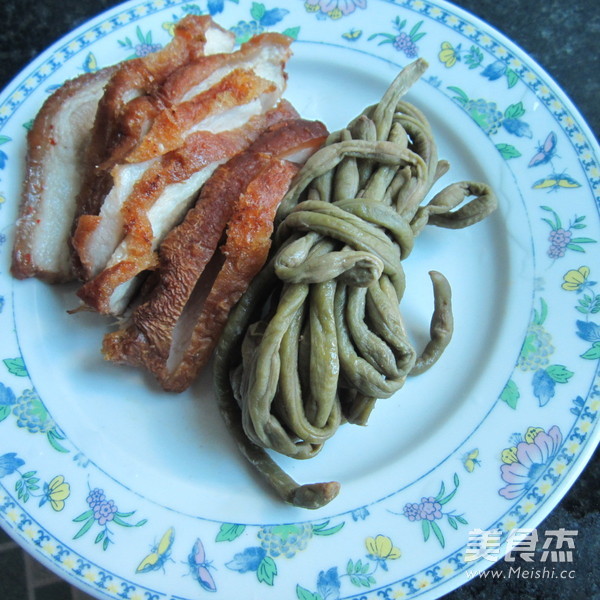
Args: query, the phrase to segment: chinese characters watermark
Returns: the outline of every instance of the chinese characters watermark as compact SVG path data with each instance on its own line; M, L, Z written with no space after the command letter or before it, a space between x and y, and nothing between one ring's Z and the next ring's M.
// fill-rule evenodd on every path
M504 555L504 560L508 563L514 563L517 557L524 563L532 563L536 560L544 564L543 568L534 569L511 565L507 571L478 571L474 573L482 577L487 577L491 574L490 578L509 578L514 576L524 578L574 578L575 571L565 569L558 571L552 566L558 563L572 563L575 540L578 534L578 530L570 530L563 528L546 530L541 536L536 528L528 529L517 529L510 530L503 549L502 531L498 529L492 529L488 530L476 529L470 531L465 551L464 560L468 563L480 559L496 562Z

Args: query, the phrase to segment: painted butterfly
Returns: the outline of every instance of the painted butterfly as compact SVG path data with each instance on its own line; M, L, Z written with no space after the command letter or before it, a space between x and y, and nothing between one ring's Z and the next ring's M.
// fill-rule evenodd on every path
M551 131L542 145L538 147L536 154L531 159L527 167L535 167L550 162L556 152L557 138L556 134Z
M352 41L356 40L360 38L362 34L362 30L353 28L349 31L342 34L342 37L347 40Z
M476 466L480 465L481 461L478 458L479 454L479 450L477 448L473 450L464 454L463 457L463 464L465 468L469 472L473 472Z
M188 557L188 564L192 575L198 582L204 590L208 591L215 592L217 588L214 580L209 570L210 564L206 559L204 547L201 540L198 537Z
M170 558L170 553L174 540L175 535L173 528L169 528L163 535L157 545L152 548L152 552L141 561L136 570L137 573L144 573L156 570L163 567L165 562Z
M559 174L553 173L547 177L537 181L532 185L533 189L546 189L549 191L555 191L561 188L571 189L581 187L581 184L569 176L563 173Z

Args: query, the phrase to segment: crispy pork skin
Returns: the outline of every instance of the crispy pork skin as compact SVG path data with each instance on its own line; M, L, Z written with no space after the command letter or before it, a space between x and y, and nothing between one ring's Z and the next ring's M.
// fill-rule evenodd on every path
M104 87L115 72L114 66L99 71L82 75L65 83L47 99L38 113L29 132L27 141L26 174L13 251L11 271L16 278L38 277L52 283L65 282L74 278L69 240L72 222L75 212L75 200L80 188L85 167L84 157L91 138L91 127Z
M188 15L176 25L173 38L169 44L156 52L121 63L108 83L99 103L93 122L91 138L87 150L86 167L81 188L77 197L73 231L76 235L81 215L98 216L107 195L117 186L130 187L143 171L138 169L131 172L118 166L126 155L148 131L153 120L165 107L158 92L167 79L180 68L207 55L228 53L232 50L235 42L234 35L220 27L208 16ZM81 239L81 233L91 231L94 219L89 219L82 226L79 237L74 238L73 266L79 278L86 280L92 276L84 257L82 262L76 243Z
M230 311L266 262L271 244L271 238L276 210L299 167L293 163L272 158L241 195L227 228L227 239L222 249L224 262L207 296L198 319L191 330L191 336L187 344L184 330L181 347L177 338L167 363L168 376L161 382L165 389L172 391L182 391L188 388L208 361L223 329Z
M154 120L160 135L152 128L140 143L142 148L146 137L153 141L145 150L151 149L142 162L126 162L115 165L110 174L112 185L103 200L98 214L80 215L71 243L78 255L85 284L78 294L87 305L100 312L117 315L124 310L135 286L131 281L142 271L155 265L154 251L167 233L184 215L198 191L217 166L247 147L268 120L265 116L279 102L286 83L285 65L290 55L290 37L267 33L256 37L235 53L199 58L193 71L201 64L209 76L198 83L198 73L188 81L187 93L183 93L179 70L175 75L180 104L164 109ZM171 83L169 79L155 93L164 101Z
M68 81L49 97L39 112L29 133L25 182L13 253L12 273L17 278L38 277L52 283L68 281L76 277L70 242L74 218L80 214L97 212L95 202L110 190L110 174L99 168L100 163L111 159L122 146L124 138L130 139L134 135L140 136L145 126L145 119L135 118L158 109L149 100L157 85L180 67L208 54L228 52L233 49L234 35L213 22L210 17L187 16L176 26L174 40L163 49L144 57L124 62Z
M270 223L277 205L287 188L284 182L295 173L288 159L303 163L325 140L327 131L322 123L293 118L271 124L249 148L218 168L202 189L197 203L187 214L185 220L166 237L159 250L159 268L153 277L154 286L147 289L139 304L121 329L104 337L103 351L106 358L122 364L144 366L154 374L165 389L180 390L189 385L216 343L227 314L253 276L255 266L264 262L263 250L266 239L261 238L273 226L261 221L263 217ZM229 222L227 241L222 250L217 249ZM262 218L256 215L256 210L265 212ZM257 235L255 242L250 239L252 233Z
M208 55L228 53L233 50L235 39L232 33L223 29L208 16L187 15L176 25L173 40L163 48L148 55L123 62L111 79L99 104L93 127L89 168L92 173L110 171L145 134L151 124L151 120L165 108L157 91L176 71Z

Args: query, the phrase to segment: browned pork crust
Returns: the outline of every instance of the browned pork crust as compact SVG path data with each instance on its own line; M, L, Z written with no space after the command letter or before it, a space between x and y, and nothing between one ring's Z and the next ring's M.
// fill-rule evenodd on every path
M155 278L156 284L133 312L130 321L120 330L106 336L103 347L104 357L119 363L147 367L166 389L181 390L189 385L210 354L229 311L254 275L256 265L264 263L275 210L295 170L287 161L281 162L281 157L302 156L302 162L324 142L328 130L320 123L297 118L273 124L244 152L239 154L220 167L204 186L198 201L180 226L173 230L161 245L159 253L160 266ZM228 223L227 242L221 251L215 251ZM210 272L209 261L216 261L217 274Z
M18 278L38 277L51 283L68 281L74 278L69 241L71 225L75 212L75 199L80 188L85 166L84 156L91 137L91 123L105 86L115 71L116 67L109 67L93 73L87 73L65 83L47 99L38 113L28 134L25 181L13 249L11 273Z

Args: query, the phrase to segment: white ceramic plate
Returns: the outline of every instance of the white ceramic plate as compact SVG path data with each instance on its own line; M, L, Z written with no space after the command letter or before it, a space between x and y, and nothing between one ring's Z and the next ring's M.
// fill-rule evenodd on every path
M499 530L503 544L511 531L536 526L558 502L585 465L598 441L600 318L598 195L600 176L596 141L566 97L539 67L511 43L473 17L441 1L313 0L287 3L226 0L195 3L159 0L128 2L87 23L50 48L15 79L0 97L0 331L0 524L40 561L98 598L198 598L211 591L221 598L291 598L305 599L439 597L491 563L484 559L465 561L469 530ZM429 60L430 70L407 96L429 116L443 156L453 165L442 184L462 179L485 180L495 188L501 204L495 216L465 231L425 230L406 264L408 283L404 311L416 340L425 340L432 303L427 273L432 267L445 273L453 287L457 333L444 357L426 374L412 380L394 398L379 403L367 428L344 426L315 460L279 462L301 482L337 479L343 484L339 498L315 513L292 508L272 497L239 455L214 406L208 371L190 393L167 395L140 372L103 363L98 347L109 323L95 315L65 313L75 304L72 286L51 287L36 281L16 282L9 275L10 250L23 173L26 127L48 94L66 79L169 43L173 22L192 11L208 12L242 38L262 30L284 31L295 37L287 95L304 117L322 119L332 130L344 125L365 106L378 100L399 69L418 55Z

